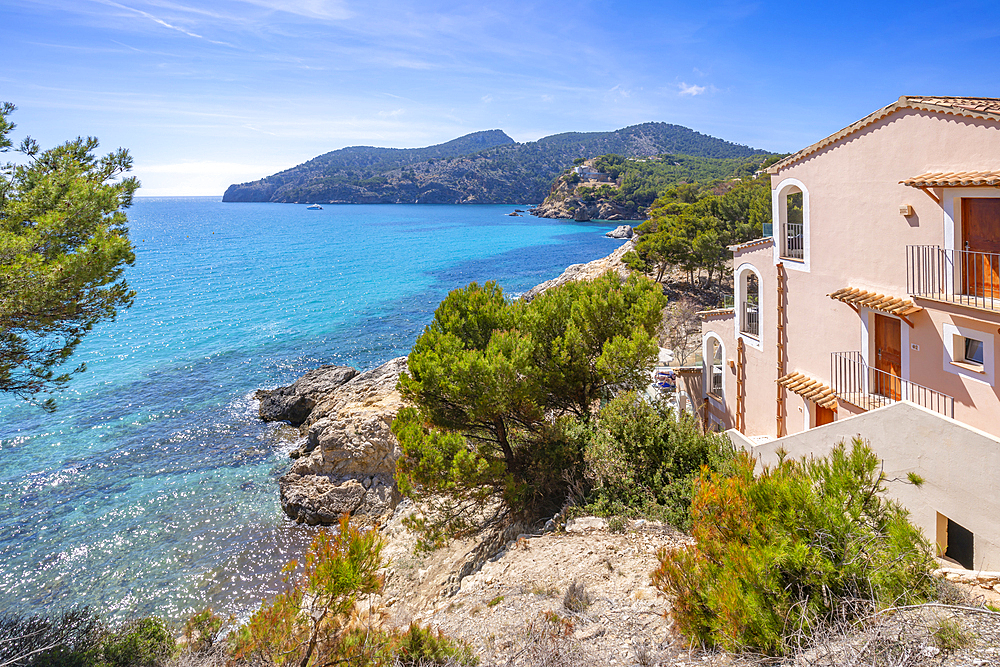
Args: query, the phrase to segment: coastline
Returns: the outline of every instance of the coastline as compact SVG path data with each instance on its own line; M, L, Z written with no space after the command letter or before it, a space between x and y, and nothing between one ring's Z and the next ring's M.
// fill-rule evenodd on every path
M326 366L309 371L290 385L256 392L259 416L264 421L284 421L297 428L305 442L289 455L293 462L279 480L281 506L285 514L296 523L311 525L332 525L344 513L361 516L384 525L403 501L394 482L395 463L401 451L389 428L403 402L396 388L397 379L406 369L406 357L396 357L362 373L350 367ZM611 270L625 277L629 271L621 258L635 246L634 239L629 239L608 255L586 263L569 265L561 274L537 285L520 297L528 302L545 291L568 282L593 279Z

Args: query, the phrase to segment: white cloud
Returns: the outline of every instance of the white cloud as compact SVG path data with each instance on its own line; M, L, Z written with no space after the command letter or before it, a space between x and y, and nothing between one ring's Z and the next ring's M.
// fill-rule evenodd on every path
M693 84L689 85L683 82L679 83L680 93L683 97L684 95L695 96L705 93L708 89L703 86L698 86Z
M489 103L493 101L493 99L492 95L487 94L482 97L481 100L484 103Z
M405 113L405 110L401 108L390 111L379 111L378 115L382 117L393 117L398 116Z

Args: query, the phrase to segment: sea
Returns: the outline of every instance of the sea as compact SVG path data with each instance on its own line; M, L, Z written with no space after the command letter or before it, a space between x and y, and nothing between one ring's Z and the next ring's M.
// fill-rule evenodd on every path
M0 396L0 613L50 614L72 606L89 605L111 621L152 614L178 623L204 607L243 618L282 587L282 566L302 554L316 530L290 522L279 507L277 480L291 465L287 453L298 445L297 429L259 421L254 390L289 384L307 370L326 364L350 365L364 371L407 352L447 293L472 281L495 280L511 298L561 273L566 266L606 256L622 242L603 237L615 224L508 216L516 207L487 205L329 205L310 211L303 204L223 203L217 198L138 198L128 212L137 261L125 273L137 296L132 307L90 332L69 363L88 365L58 397L54 414L9 396Z

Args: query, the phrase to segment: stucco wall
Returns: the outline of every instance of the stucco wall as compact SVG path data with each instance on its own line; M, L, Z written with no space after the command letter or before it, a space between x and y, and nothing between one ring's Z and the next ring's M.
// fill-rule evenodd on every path
M912 404L903 402L846 419L802 433L756 446L737 434L730 433L735 445L752 451L763 466L777 463L779 448L795 458L811 455L824 456L839 442L850 442L856 435L865 439L884 463L884 471L890 479L906 479L907 472L915 472L926 481L919 487L902 482L888 483L888 495L896 499L911 512L911 519L933 544L944 537L938 534L938 512L971 531L975 537L975 566L980 570L1000 570L1000 462L1000 439Z
M961 196L1000 196L996 188L936 189L940 204L919 190L900 184L901 180L931 171L1000 170L1000 123L905 108L771 175L775 192L791 182L799 184L807 193L808 262L781 259L787 271L786 299L787 371L797 371L830 383L830 353L856 351L873 363L874 312L863 308L858 312L826 295L848 285L906 299L906 245L956 246ZM1000 436L1000 395L988 377L950 372L944 361L947 342L943 333L946 324L979 330L992 336L991 357L1000 355L1000 318L993 314L919 299L917 304L927 309L901 325L902 377L956 397L955 418ZM789 395L787 433L796 433L809 425L811 403ZM773 373L766 373L749 381L748 392L772 395ZM748 434L768 434L768 427L748 415ZM775 244L767 271L772 277L780 253ZM899 214L899 206L909 204L915 209L912 217ZM845 405L837 418L846 417L853 409ZM764 332L773 331L774 322L766 323Z

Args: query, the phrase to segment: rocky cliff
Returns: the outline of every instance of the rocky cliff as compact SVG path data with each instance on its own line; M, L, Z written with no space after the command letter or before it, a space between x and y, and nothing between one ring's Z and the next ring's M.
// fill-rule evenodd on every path
M641 213L636 205L623 204L610 200L591 200L583 198L577 191L596 183L581 182L571 182L563 178L557 178L543 203L530 209L530 214L544 218L573 219L577 221L602 220L612 221L627 220L645 220L645 215Z
M577 264L571 265L559 276L538 285L523 294L521 298L530 301L543 292L559 285L574 281L595 279L608 271L614 271L623 277L629 275L630 270L621 259L628 252L635 249L635 239L629 239L611 254L606 257L584 264Z
M374 518L386 518L401 500L394 481L395 462L400 453L398 444L389 427L402 404L396 385L400 373L407 369L405 356L392 360L368 372L359 374L351 368L331 366L311 371L293 385L259 393L261 418L270 421L286 421L298 426L305 437L305 443L291 455L295 459L291 469L279 479L280 500L284 512L294 520L312 525L336 523L343 512ZM306 412L304 405L312 403Z

